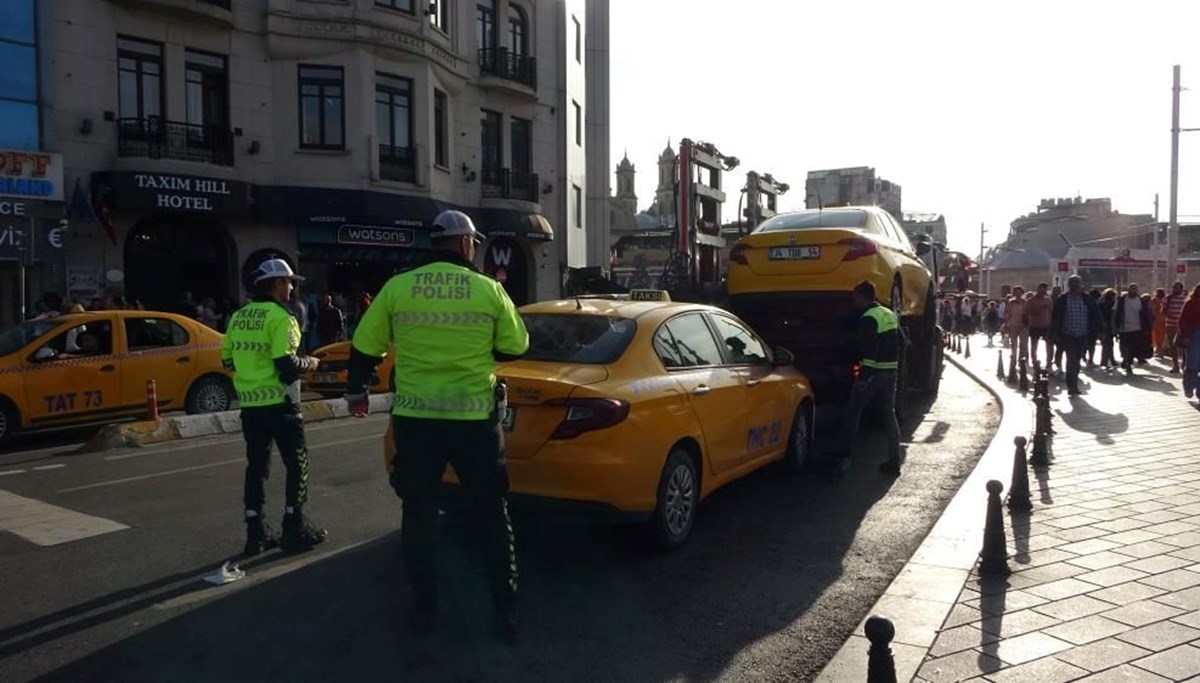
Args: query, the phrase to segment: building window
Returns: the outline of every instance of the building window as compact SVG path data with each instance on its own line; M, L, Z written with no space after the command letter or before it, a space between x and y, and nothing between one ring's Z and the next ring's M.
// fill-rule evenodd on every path
M342 67L300 65L299 70L300 148L319 149L344 149L344 99L343 84L344 76Z
M446 93L436 89L434 92L435 164L445 168L449 166L448 157L448 102Z
M489 174L498 175L503 167L502 144L502 115L498 112L486 110L482 110L481 127L482 166L485 184L490 181Z
M409 14L413 14L413 0L375 0L376 6L385 7L391 9L398 10Z
M383 179L410 182L415 180L415 157L412 152L412 115L411 102L412 84L411 80L379 73L376 77L375 106L376 134L379 152L380 174Z
M574 206L573 214L575 226L578 228L583 228L583 202L582 191L580 187L574 184L572 187L573 192Z
M583 51L582 42L582 27L580 22L576 17L572 16L572 20L574 29L574 36L575 58L578 64L582 64L582 55Z
M123 119L135 119L142 120L154 117L161 117L163 109L162 68L162 44L118 36L119 102L119 116Z
M511 168L515 174L526 175L532 173L532 124L530 120L513 117L510 121L511 155Z
M508 11L508 49L511 54L517 57L525 57L528 53L528 23L524 9L510 3Z
M0 123L0 148L36 150L40 148L40 130L37 91L38 73L34 0L18 0L5 3L3 15L0 19L0 59L5 66L3 74L0 78Z
M476 23L478 48L482 51L490 51L496 48L496 13L494 0L480 0L477 4L477 19Z
M190 50L185 51L185 78L186 122L191 126L202 128L219 128L223 129L228 127L228 80L226 60L223 56Z
M578 147L583 145L583 121L582 108L578 103L573 101L574 116L575 122L575 141Z
M449 33L449 6L450 0L429 0L428 7L428 11L431 25L439 29L448 35Z

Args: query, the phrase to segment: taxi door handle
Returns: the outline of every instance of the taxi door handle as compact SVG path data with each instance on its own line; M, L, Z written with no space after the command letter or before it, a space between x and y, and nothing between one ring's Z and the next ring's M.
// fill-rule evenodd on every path
M746 381L746 386L750 388L756 387L760 384L761 380L757 379L750 379Z
M111 365L105 365L100 368L101 373L102 372L112 372L116 370L115 366L110 364Z
M699 396L703 396L708 394L711 392L711 388L706 385L699 385L693 390L693 394Z
M178 358L176 362L179 363L183 363L190 362L190 357L188 356L183 356L179 358Z

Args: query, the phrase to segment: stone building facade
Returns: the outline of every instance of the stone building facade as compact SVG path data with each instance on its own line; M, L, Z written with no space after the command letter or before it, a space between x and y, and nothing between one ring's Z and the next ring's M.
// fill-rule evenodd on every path
M597 9L587 0L55 0L49 18L53 43L53 146L64 158L66 186L80 185L88 201L72 202L63 287L77 300L110 288L155 308L169 307L182 291L236 301L244 297L243 276L265 257L282 256L311 278L308 292L374 293L394 272L425 254L433 217L444 208L461 209L472 215L489 240L479 249L479 266L502 281L516 303L560 296L566 268L588 263L588 151L607 126L588 125L589 98L607 98L607 65L589 88L592 55L607 55L607 4ZM593 34L588 19L602 18Z

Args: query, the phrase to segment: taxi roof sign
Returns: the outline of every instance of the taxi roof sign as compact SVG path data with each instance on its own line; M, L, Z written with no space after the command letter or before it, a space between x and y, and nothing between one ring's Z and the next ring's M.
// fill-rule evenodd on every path
M668 292L664 290L644 289L633 289L629 291L629 301L652 302L670 302L671 300Z

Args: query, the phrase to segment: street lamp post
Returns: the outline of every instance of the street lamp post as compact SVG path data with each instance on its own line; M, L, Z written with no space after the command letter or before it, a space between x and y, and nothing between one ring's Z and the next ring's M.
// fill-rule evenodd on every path
M1176 266L1177 242L1179 152L1180 114L1181 71L1179 65L1174 65L1173 70L1171 149L1171 164L1169 210L1169 221L1167 239L1167 268L1166 281L1170 282L1174 275Z
M977 263L977 268L979 272L979 285L981 292L985 297L989 295L989 291L987 285L984 280L985 276L984 263L985 250L984 243L984 235L988 232L983 222L980 223L980 246L979 259Z

